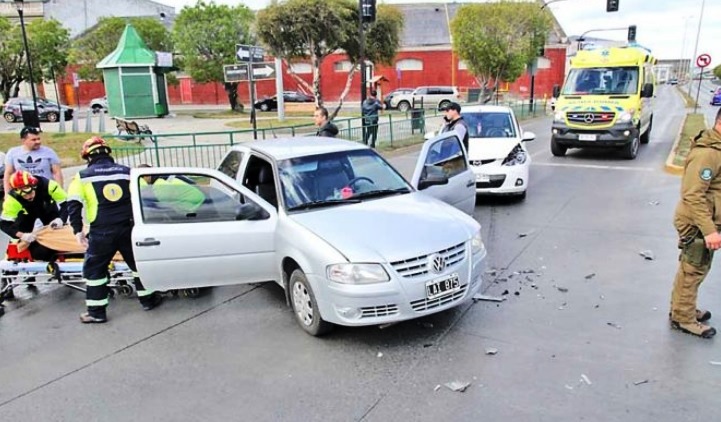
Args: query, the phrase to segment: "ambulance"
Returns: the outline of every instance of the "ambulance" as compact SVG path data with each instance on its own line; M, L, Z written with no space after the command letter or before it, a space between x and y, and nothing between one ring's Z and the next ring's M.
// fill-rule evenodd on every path
M626 159L636 159L640 144L649 143L653 120L653 100L655 88L654 67L656 60L649 51L639 46L632 45L623 47L600 48L591 50L580 50L570 63L570 70L562 89L554 88L555 106L552 128L551 151L554 156L564 156L569 148L617 148Z

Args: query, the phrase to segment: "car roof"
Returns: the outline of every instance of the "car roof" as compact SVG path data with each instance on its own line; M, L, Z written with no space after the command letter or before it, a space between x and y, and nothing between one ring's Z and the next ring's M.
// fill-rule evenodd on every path
M365 145L355 142L332 138L311 136L306 137L280 138L269 140L256 141L246 142L241 145L232 148L238 150L246 147L259 152L272 158L277 161L294 158L328 153L368 149Z
M494 113L492 112L512 113L512 109L506 106L492 105L477 105L467 106L463 105L461 109L461 114L466 113Z

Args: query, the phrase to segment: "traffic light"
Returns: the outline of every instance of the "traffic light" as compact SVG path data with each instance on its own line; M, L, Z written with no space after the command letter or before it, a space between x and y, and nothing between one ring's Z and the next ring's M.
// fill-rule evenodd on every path
M607 0L607 12L617 12L619 9L619 1L621 0Z
M367 23L373 23L376 19L376 0L360 0L360 4L361 10L360 10L362 22Z
M635 42L636 40L636 25L630 25L628 28L628 34L627 38L629 42Z

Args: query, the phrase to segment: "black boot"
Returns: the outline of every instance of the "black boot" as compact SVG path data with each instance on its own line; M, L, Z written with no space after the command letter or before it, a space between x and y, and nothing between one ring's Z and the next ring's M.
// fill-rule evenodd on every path
M155 292L150 295L141 299L141 305L145 311L149 311L155 308L161 304L163 300L162 295L157 292Z

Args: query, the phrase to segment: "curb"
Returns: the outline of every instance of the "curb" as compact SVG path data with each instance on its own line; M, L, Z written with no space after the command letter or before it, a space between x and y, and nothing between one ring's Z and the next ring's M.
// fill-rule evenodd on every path
M679 176L683 174L684 167L673 164L677 149L680 142L682 133L689 114L686 112L682 121L677 135L673 145L669 154L665 162L664 170L668 173Z

